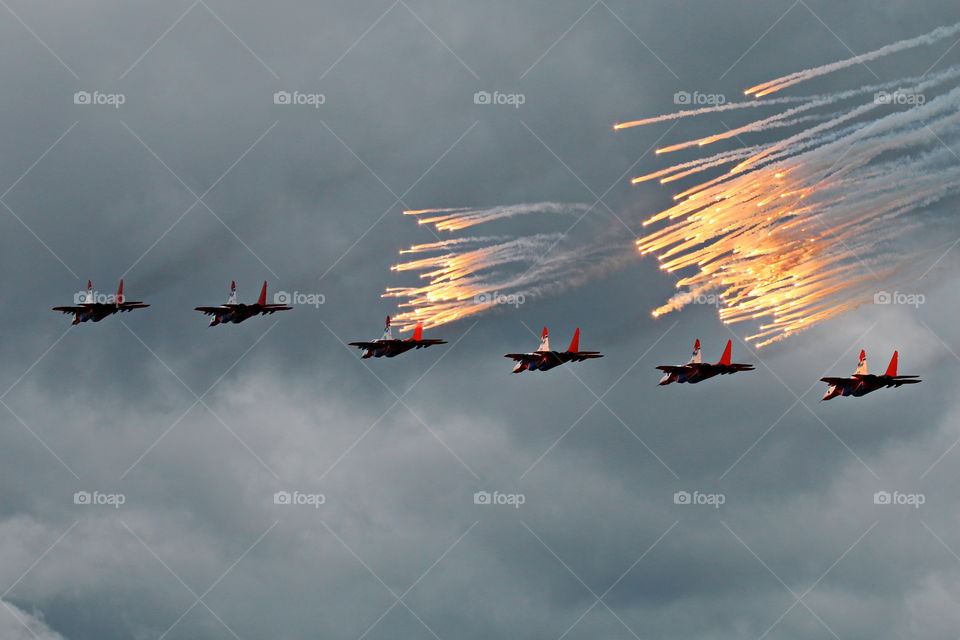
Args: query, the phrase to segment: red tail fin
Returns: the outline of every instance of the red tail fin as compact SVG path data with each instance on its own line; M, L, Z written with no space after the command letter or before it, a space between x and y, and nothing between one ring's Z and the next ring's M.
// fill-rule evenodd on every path
M266 305L267 287L267 281L264 281L258 301L258 305Z
M725 348L721 358L718 364L725 365L730 365L732 356L732 340L728 340Z
M568 348L568 352L579 352L579 346L580 330L578 327L575 332L571 342Z
M894 352L887 369L884 375L889 376L897 376L898 364L898 351L894 351Z
M386 317L385 326L388 327L389 327L391 322L391 317L389 316Z
M412 338L413 341L418 341L422 339L422 335L423 329L422 322L418 322L414 330Z
M122 278L119 283L119 286L117 291L116 300L117 304L122 304L124 301L124 296L123 292L124 288L124 283Z

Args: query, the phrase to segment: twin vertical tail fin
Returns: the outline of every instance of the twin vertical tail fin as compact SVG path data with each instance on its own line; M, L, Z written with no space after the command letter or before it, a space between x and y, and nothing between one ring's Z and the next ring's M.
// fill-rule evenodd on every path
M730 365L732 357L732 340L728 340L725 347L724 351L718 364L723 365Z
M575 353L579 351L579 346L580 330L578 327L575 332L571 342L568 348L568 352Z
M85 303L90 304L94 302L93 288L92 281L88 280L86 292Z
M236 285L235 281L232 281L231 284L229 296L226 305L233 305L237 304L237 296Z
M124 288L124 284L123 279L121 279L118 288L115 301L117 305L123 304L124 300L124 294L123 292Z
M865 350L861 350L860 354L857 368L854 374L867 375L868 373L868 368Z
M262 306L266 305L267 289L267 281L264 281L260 294L258 301L258 304Z
M387 316L386 319L385 327L381 340L392 340L393 336L390 316Z
M897 373L898 367L898 351L894 351L894 352L887 369L884 375L887 376L895 377L899 374Z
M549 338L548 334L548 330L545 326L542 332L540 346L539 344L538 351L550 351Z
M688 364L695 363L701 363L702 361L700 340L698 338L695 342L694 349L692 356Z
M414 330L412 338L413 341L418 341L422 340L422 335L423 329L422 322L418 322Z

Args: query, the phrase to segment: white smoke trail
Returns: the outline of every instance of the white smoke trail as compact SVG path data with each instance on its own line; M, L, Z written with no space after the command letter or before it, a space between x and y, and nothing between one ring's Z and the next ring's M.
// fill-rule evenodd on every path
M391 267L395 271L415 271L428 282L421 286L388 288L383 295L404 300L397 305L402 309L393 320L404 331L420 322L427 328L456 320L500 306L519 306L529 300L576 286L632 258L633 254L622 244L599 241L584 245L576 245L561 233L526 236L414 260ZM450 244L432 243L433 247L424 251L448 249L459 244L456 240Z
M856 65L872 61L885 56L913 48L933 44L944 39L960 33L960 22L953 25L939 27L926 34L887 45L870 52L844 60L797 72L757 85L746 90L745 94L760 97L802 82Z
M534 214L557 214L572 215L586 212L590 209L590 205L550 202L519 204L480 209L476 208L462 208L430 209L415 211L404 211L408 215L418 215L418 224L433 224L438 231L454 231L497 220L521 215Z
M948 145L960 139L960 88L929 97L918 91L933 88L958 70L952 69L936 80L919 82L905 89L924 98L908 108L869 119L874 111L890 106L882 102L852 105L831 119L763 147L728 172L687 191L687 197L647 221L672 220L669 225L637 241L641 253L657 253L664 271L694 270L677 282L681 292L653 313L659 315L680 309L694 296L715 293L723 304L719 315L727 322L761 319L760 331L751 337L763 346L870 301L874 292L894 282L914 281L918 260L930 250L890 246L910 231L922 236L933 220L921 225L912 217L960 193L960 169ZM692 168L735 162L735 154L717 154Z
M920 281L923 260L936 262L941 230L957 223L944 213L948 199L960 195L960 168L950 147L960 145L960 88L955 87L960 68L954 66L938 73L878 83L818 96L790 97L706 107L618 124L617 129L761 106L786 108L727 131L658 149L659 154L763 134L765 140L686 161L632 179L633 183L657 179L663 184L730 167L675 194L673 205L649 217L643 225L663 224L636 242L641 255L656 253L662 271L676 274L678 293L652 313L656 316L683 308L703 295L714 296L723 322L759 321L759 329L750 338L761 347L870 302L877 289ZM456 238L412 247L401 253L419 253L425 256L393 267L395 271L415 271L424 282L421 286L391 288L383 295L400 299L400 321L410 327L418 320L431 327L522 299L554 293L626 264L623 237L610 235L575 244L561 234L540 234L516 238ZM484 208L451 208L406 212L441 230L452 231L521 215L585 214L591 208L585 204L540 203ZM786 75L747 90L758 97L861 62L942 40L960 31L959 23L843 61Z

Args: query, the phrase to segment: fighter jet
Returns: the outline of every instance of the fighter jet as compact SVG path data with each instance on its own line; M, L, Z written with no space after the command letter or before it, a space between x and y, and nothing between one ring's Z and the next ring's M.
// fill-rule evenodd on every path
M266 303L267 289L267 282L264 281L257 304L243 304L237 302L236 284L234 280L231 284L230 293L227 302L223 305L216 307L196 307L195 310L200 311L206 315L212 315L213 319L209 326L215 326L226 323L239 323L251 317L258 315L267 315L279 311L290 310L294 307L278 304L270 304Z
M75 315L72 324L73 325L89 321L98 322L110 315L120 312L128 312L136 309L145 308L151 306L140 301L126 301L124 297L124 284L121 278L116 296L106 296L103 301L95 300L92 283L88 280L86 294L78 293L75 297L76 306L66 306L54 307L53 310Z
M446 344L446 341L434 339L422 339L423 330L422 323L418 323L415 328L412 337L405 339L395 339L393 336L390 316L387 316L385 328L381 338L368 342L351 342L349 346L355 346L365 351L361 359L385 357L391 358L404 353L412 349L420 349L439 344Z
M857 369L851 377L825 377L820 380L828 384L828 389L820 401L824 401L839 396L850 396L859 397L885 387L898 387L905 384L914 384L922 382L917 375L897 375L898 352L894 351L893 355L886 371L883 375L869 374L865 351L861 350Z
M732 340L728 340L722 356L717 364L703 363L701 353L700 340L696 339L691 360L685 365L673 366L667 365L657 366L656 368L666 373L658 384L662 386L673 382L694 384L717 375L724 375L731 374L741 371L750 371L754 369L754 365L734 363L731 362Z
M604 357L597 351L579 351L580 328L576 329L572 340L567 350L562 352L550 350L548 331L545 326L542 333L540 344L536 352L507 354L503 357L511 358L518 363L512 373L519 373L525 371L546 371L569 362L579 362L584 360Z

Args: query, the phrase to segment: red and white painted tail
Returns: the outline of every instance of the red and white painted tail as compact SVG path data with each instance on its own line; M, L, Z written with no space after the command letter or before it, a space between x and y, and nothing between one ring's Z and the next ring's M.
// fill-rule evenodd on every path
M231 283L230 291L226 305L237 305L237 293L236 284L234 280Z
M890 361L887 369L884 375L887 376L895 377L899 374L897 373L898 367L898 351L894 351L893 355Z
M548 328L544 327L542 332L540 345L537 350L540 351L550 351L549 337L548 332Z
M85 299L84 300L84 304L91 304L94 302L94 298L92 281L88 280Z
M422 340L423 327L422 322L418 322L414 330L412 337L412 341L418 341Z
M579 347L580 329L576 328L574 335L570 344L567 351L573 353L579 352Z
M392 340L393 338L391 319L388 315L386 318L385 328L381 338L383 340Z
M868 368L866 355L865 350L861 350L859 358L858 365L855 372L855 375L868 375Z
M720 360L718 363L720 365L730 365L732 361L732 340L728 340Z
M699 338L695 342L694 349L691 358L687 364L702 363L701 344Z
M123 279L121 279L118 288L115 300L115 303L118 305L123 304L124 300L124 284Z
M267 304L267 281L264 281L257 304L262 306Z

